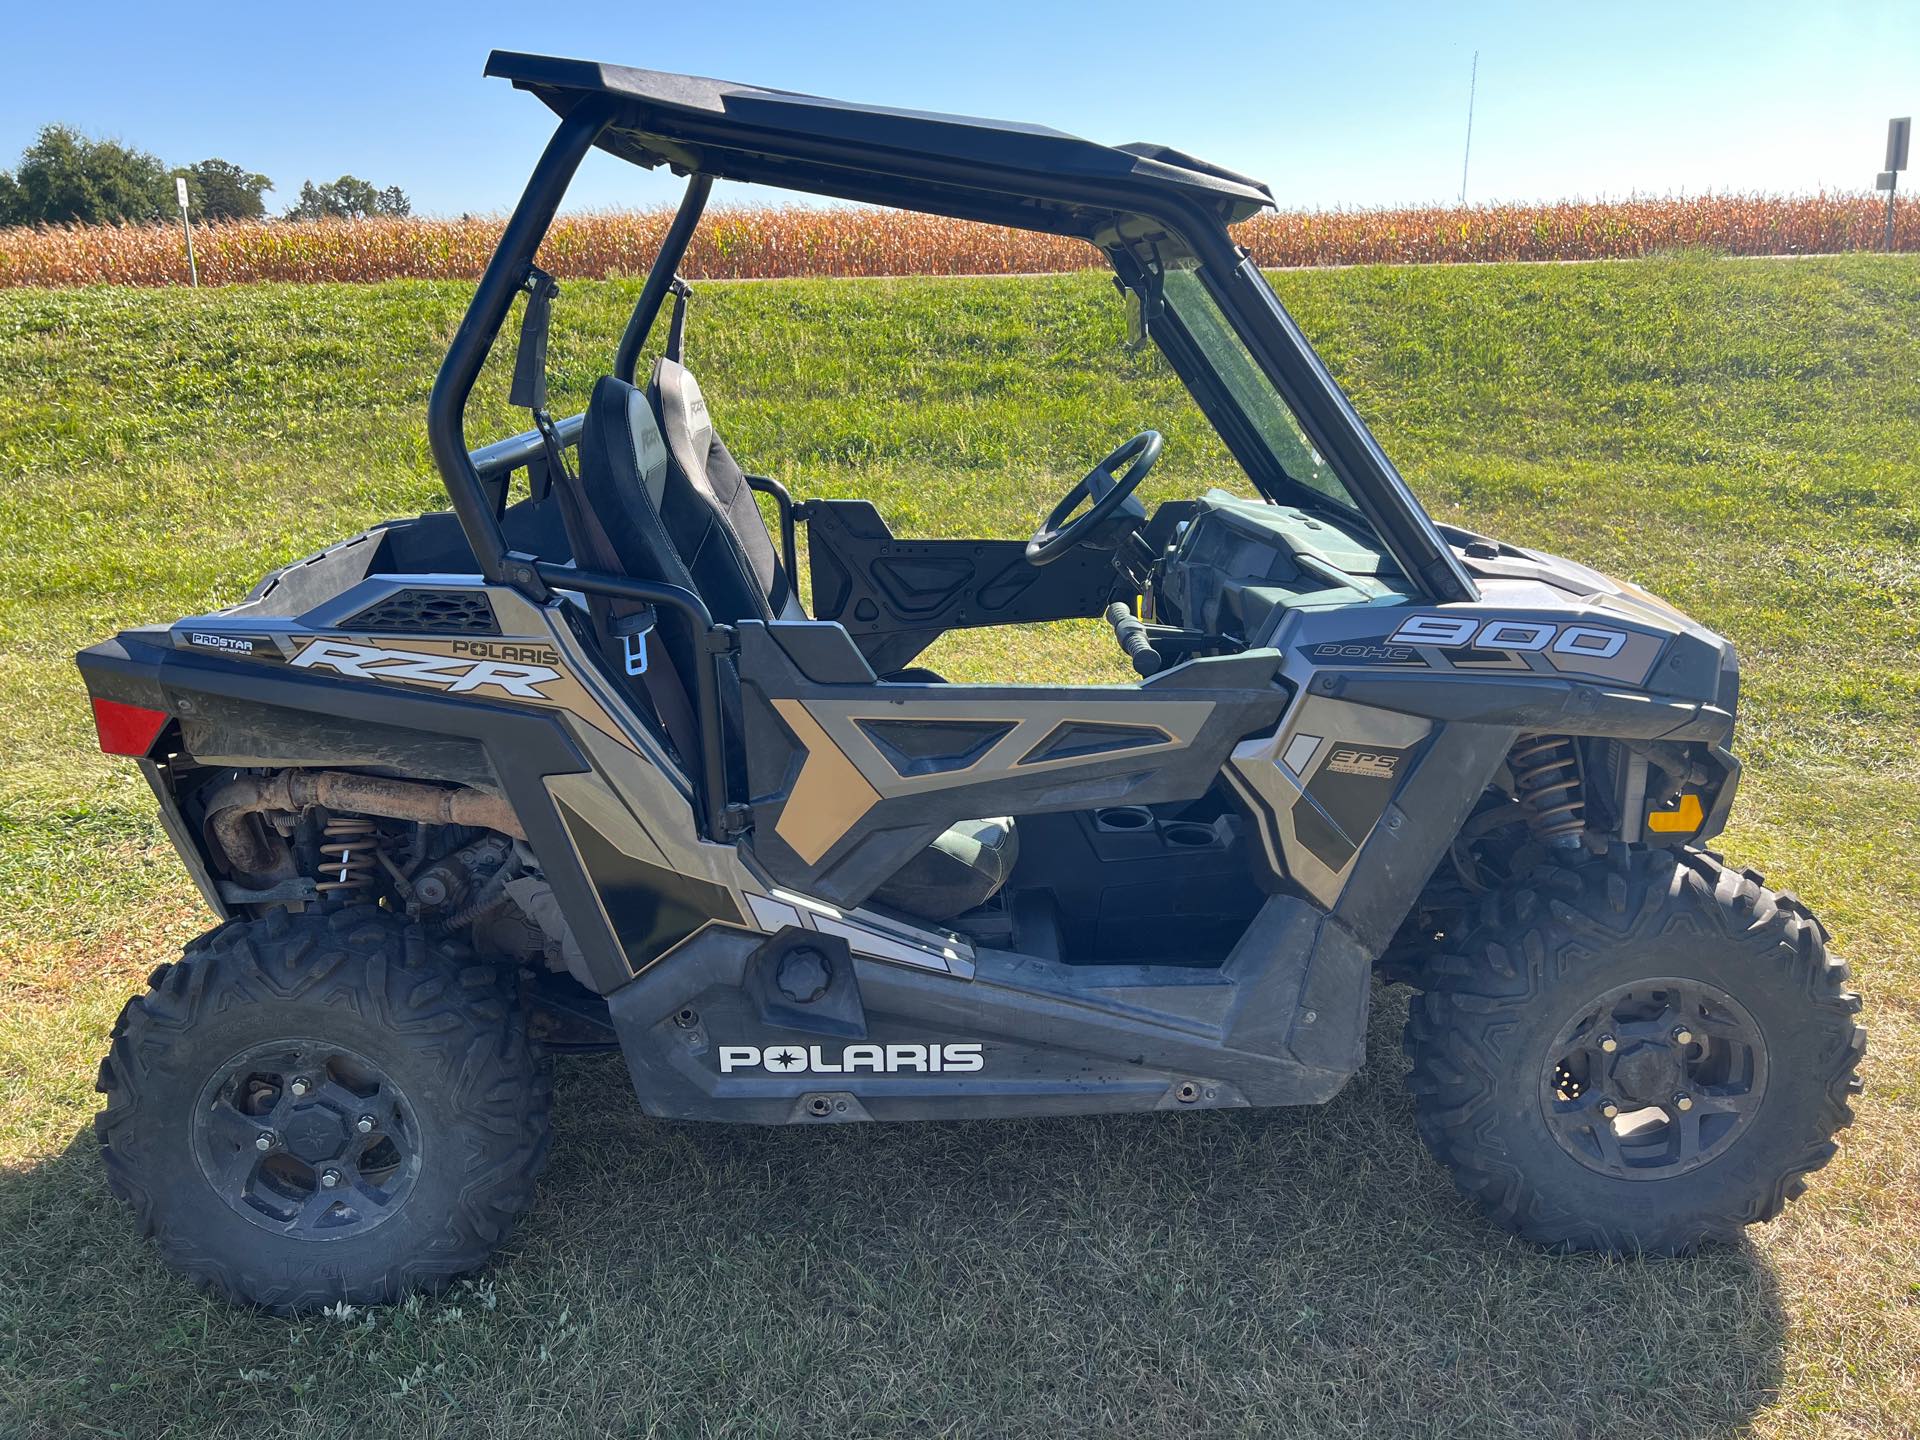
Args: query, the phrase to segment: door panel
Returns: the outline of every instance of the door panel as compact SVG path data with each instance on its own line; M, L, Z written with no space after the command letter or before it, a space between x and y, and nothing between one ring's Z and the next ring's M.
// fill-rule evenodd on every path
M1276 681L1279 653L1265 650L1191 661L1134 686L984 686L896 683L822 683L808 679L763 624L739 626L742 704L753 826L748 843L756 859L780 882L834 903L856 905L949 824L970 818L1196 799L1209 789L1238 739L1276 723L1288 696Z
M817 619L840 622L876 671L885 675L903 668L944 630L1100 616L1118 583L1109 553L1083 547L1042 568L1025 562L1025 541L1000 539L896 539L870 502L862 500L808 501L806 513L813 610Z

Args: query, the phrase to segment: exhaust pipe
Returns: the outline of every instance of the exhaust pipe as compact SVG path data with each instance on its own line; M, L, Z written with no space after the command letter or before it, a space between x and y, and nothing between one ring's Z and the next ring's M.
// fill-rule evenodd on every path
M444 788L423 783L335 771L289 769L265 776L239 776L220 784L207 799L207 828L235 871L269 879L292 878L291 857L283 847L276 846L250 818L263 812L299 812L312 807L432 824L449 824L489 829L523 840L526 834L510 804L503 797L472 788Z

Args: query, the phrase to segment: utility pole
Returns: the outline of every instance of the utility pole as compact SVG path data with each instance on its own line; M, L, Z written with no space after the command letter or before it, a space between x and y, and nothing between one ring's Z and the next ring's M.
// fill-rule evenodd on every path
M1911 117L1890 119L1884 170L1876 177L1876 188L1887 192L1884 238L1884 247L1889 254L1893 251L1895 236L1895 195L1898 173L1907 168L1911 125Z
M187 179L183 176L176 176L176 191L179 204L190 270L190 280L193 288L197 288L197 266L194 254L189 217L189 200Z
M1466 135L1459 203L1465 205L1470 157L1475 95L1477 90L1477 67L1478 53L1477 49L1473 54L1470 81L1469 105L1467 115Z

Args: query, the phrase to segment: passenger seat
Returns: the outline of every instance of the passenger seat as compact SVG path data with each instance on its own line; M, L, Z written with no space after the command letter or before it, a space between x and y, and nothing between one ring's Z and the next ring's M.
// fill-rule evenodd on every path
M662 519L716 619L805 619L793 581L786 573L743 472L719 436L697 382L684 366L663 356L655 365L647 395L665 440L675 483L670 483Z
M606 376L594 388L579 449L580 483L630 576L688 585L702 597L717 622L806 618L737 463L718 437L696 382L683 365L663 359L657 363L646 402L632 386ZM875 891L874 902L926 920L948 920L985 903L1004 886L1018 857L1018 838L1011 817L952 825ZM691 689L691 664L704 663L697 653L671 642L668 650Z

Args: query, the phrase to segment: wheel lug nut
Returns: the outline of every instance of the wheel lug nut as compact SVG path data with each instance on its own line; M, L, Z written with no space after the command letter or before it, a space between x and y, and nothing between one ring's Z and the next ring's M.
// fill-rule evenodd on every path
M323 1188L335 1188L340 1184L341 1176L339 1171L332 1169L327 1169L320 1175L320 1183Z
M297 1098L303 1097L308 1094L311 1088L310 1082L305 1077L296 1077L290 1081L288 1088L291 1094Z
M1598 1045L1601 1051L1608 1054L1615 1053L1618 1049L1618 1041L1612 1034L1604 1034L1599 1037Z
M1676 1109L1683 1112L1691 1110L1694 1104L1692 1097L1684 1092L1675 1096L1674 1103Z
M1604 1118L1611 1119L1617 1117L1619 1110L1617 1104L1610 1099L1601 1101L1599 1111Z
M1685 1045L1692 1043L1694 1037L1690 1030L1683 1026L1674 1029L1672 1036L1676 1044Z
M354 1126L359 1134L369 1134L375 1129L376 1123L374 1117L370 1115L361 1115Z
M271 1150L275 1143L275 1135L269 1131L262 1131L257 1136L254 1143L256 1149L263 1152Z

